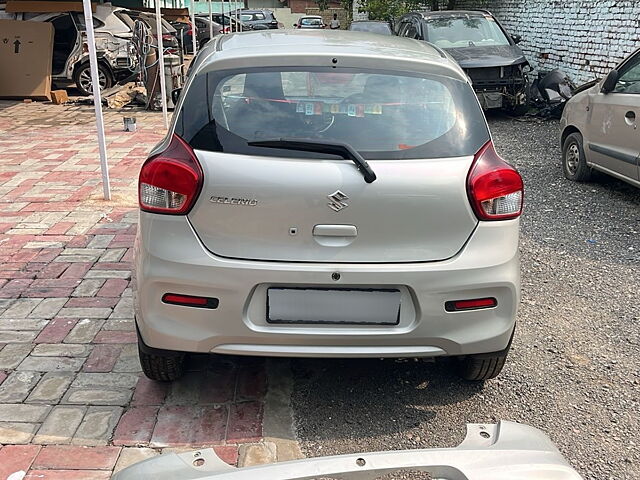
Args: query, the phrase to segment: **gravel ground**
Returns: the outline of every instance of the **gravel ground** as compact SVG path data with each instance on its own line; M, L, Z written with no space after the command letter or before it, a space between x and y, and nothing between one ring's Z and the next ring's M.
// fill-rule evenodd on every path
M502 419L518 421L543 429L585 479L640 479L640 305L638 288L640 277L640 190L603 176L586 185L566 181L559 166L558 122L523 122L499 117L489 120L498 151L524 174L527 208L523 217L521 242L523 286L518 329L507 365L499 377L482 385L462 382L449 374L447 362L430 363L412 360L292 360L295 383L292 403L300 445L307 456L393 449L454 446L463 439L466 422L493 422Z

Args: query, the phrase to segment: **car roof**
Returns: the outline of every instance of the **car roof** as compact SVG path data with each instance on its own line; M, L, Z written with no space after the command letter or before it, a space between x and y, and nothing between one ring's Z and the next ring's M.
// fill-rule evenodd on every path
M481 17L493 16L490 12L482 10L444 10L440 11L428 11L416 12L424 18L434 18L441 17L456 18L460 18L470 16L483 16Z
M303 15L299 18L318 18L322 19L323 17L319 15Z
M206 47L199 62L198 72L207 71L219 68L244 68L248 65L257 66L273 65L310 66L334 65L344 59L343 64L364 68L414 71L419 72L436 73L467 81L466 75L455 61L442 50L430 43L396 36L384 36L368 32L291 29L279 29L267 31L236 33L222 36Z

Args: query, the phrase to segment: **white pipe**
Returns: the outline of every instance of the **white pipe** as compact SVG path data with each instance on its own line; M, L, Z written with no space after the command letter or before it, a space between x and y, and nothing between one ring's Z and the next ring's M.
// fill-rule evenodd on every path
M226 30L226 25L225 20L226 22L225 15L224 0L222 0L221 6L222 16L222 20L223 32L225 28ZM229 32L231 32L232 26L230 21L229 28Z
M211 0L208 0L209 27L210 41L212 40L214 35L213 26L212 11Z
M108 167L103 115L102 111L101 96L99 83L98 66L94 33L91 0L83 0L83 5L88 47L89 51L90 66L92 82L92 91L94 100L94 104L98 141L102 178L103 194L105 200L111 200L110 184Z
M191 13L192 33L192 54L195 56L197 52L197 31L198 31L195 20L195 5L194 0L190 0Z
M161 20L161 15L160 0L155 0L156 25L158 50L159 55L158 72L160 77L161 95L161 100L163 116L165 127L167 130L169 125L168 122L167 99L166 90L165 67L164 59L163 36L163 32ZM87 1L89 0L82 0Z

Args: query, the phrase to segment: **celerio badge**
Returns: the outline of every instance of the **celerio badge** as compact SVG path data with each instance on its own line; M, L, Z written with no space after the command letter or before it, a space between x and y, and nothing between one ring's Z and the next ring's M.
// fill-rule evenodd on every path
M349 206L344 200L346 200L350 197L338 190L326 197L331 201L326 205L330 208L336 212L340 211Z
M211 196L209 200L213 203L216 203L228 205L251 206L256 206L258 203L257 199L238 198L228 197L215 196Z

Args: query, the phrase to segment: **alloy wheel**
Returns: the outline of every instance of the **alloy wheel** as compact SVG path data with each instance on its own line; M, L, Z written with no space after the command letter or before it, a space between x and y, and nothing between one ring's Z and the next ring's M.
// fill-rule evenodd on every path
M86 68L81 71L79 78L79 82L82 88L86 91L92 93L92 83L91 72L90 68ZM100 69L98 69L98 73L100 89L101 91L105 89L107 81L105 73Z

